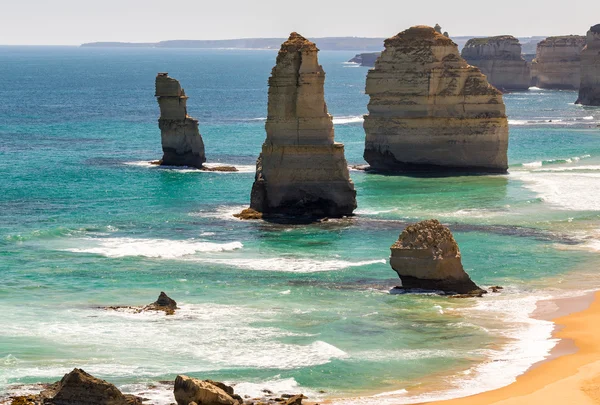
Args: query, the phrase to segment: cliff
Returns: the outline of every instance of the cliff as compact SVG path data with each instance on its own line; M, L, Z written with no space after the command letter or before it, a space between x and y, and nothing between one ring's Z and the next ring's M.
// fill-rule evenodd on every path
M354 57L347 62L356 63L357 63L364 67L372 67L374 66L376 61L381 54L381 52L374 52L370 53L364 53L358 54Z
M521 44L517 38L509 35L484 38L476 38L469 40L463 49L461 55L468 63L477 67L486 75L489 82L494 86L503 90L527 90L530 85L530 69L528 64L522 56Z
M167 73L159 73L156 78L156 95L160 110L159 127L161 131L161 137L163 153L161 164L167 166L186 166L200 168L206 160L203 141L198 129L198 120L187 115L186 103L188 98L177 80L169 77Z
M590 28L587 34L586 41L587 45L583 50L581 54L581 79L578 98L576 103L579 104L594 106L600 106L600 23Z
M274 215L313 217L339 217L351 215L356 206L354 185L350 179L343 144L335 143L332 117L328 113L324 98L324 86L325 74L318 62L316 45L296 33L292 33L287 41L282 44L269 80L268 103L268 114L266 124L267 137L257 162L257 169L251 195L251 208L265 216Z
M452 40L438 33L432 27L418 26L409 29L385 41L385 49L373 69L368 72L366 83L366 93L371 97L368 106L369 114L365 116L364 127L366 134L364 157L374 170L391 172L398 171L459 171L504 173L507 169L508 126L501 92L489 84L478 68L471 66L461 58L456 45Z
M532 63L532 84L542 88L567 89L579 89L581 78L581 52L585 45L585 37L581 36L571 35L569 36L550 37L538 43L537 48L536 57Z

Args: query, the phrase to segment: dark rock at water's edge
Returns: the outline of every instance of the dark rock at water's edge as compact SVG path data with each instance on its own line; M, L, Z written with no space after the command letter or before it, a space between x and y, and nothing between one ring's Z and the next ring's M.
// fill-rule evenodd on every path
M165 293L161 292L157 300L154 302L145 306L115 306L101 307L106 310L124 311L136 313L141 313L147 311L163 311L167 315L173 315L178 308L176 301L172 299Z
M581 53L581 79L578 98L575 104L580 104L590 106L600 106L600 24L591 27L587 34L585 47Z
M224 165L222 166L213 166L209 167L207 166L203 166L199 168L190 166L180 166L178 167L185 168L197 169L201 171L214 172L236 172L240 171L234 166L230 166ZM167 166L169 165L163 164L163 160L158 160L156 161L152 161L148 162L152 165L161 166Z
M188 98L177 80L169 77L167 73L158 73L156 80L156 95L160 110L159 127L161 131L161 139L163 154L161 165L168 166L185 166L201 168L206 160L203 140L199 132L198 121L187 114L186 102Z
M381 52L374 52L370 53L363 53L355 55L355 56L347 62L351 63L356 63L364 67L374 67L377 60L381 54Z
M318 61L318 49L315 44L295 32L281 46L269 81L268 112L265 128L267 135L257 162L255 180L252 186L250 208L262 214L264 219L282 217L289 221L325 218L339 218L351 215L356 206L356 191L350 178L343 145L335 142L332 118L328 112L324 97L324 87L325 73Z
M463 294L470 296L480 296L487 292L475 284L464 270L461 261L461 255L457 244L450 230L438 221L433 219L407 226L391 248L390 266L399 274L404 289L416 289L442 291L450 293Z
M142 399L136 396L123 394L112 384L92 376L81 369L76 368L61 379L39 394L13 398L12 405L125 405L142 405Z

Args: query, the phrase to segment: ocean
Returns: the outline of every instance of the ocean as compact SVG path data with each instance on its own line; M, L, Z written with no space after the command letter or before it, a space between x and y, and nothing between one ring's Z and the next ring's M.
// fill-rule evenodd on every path
M556 342L551 339L552 323L529 317L539 299L576 295L599 287L600 226L600 109L575 106L576 92L537 89L504 95L510 124L509 175L449 177L384 176L351 170L359 204L354 218L309 225L283 225L237 220L231 215L248 206L256 159L264 140L268 78L277 53L269 50L127 49L60 47L0 47L0 270L0 397L35 389L31 384L56 381L76 366L115 384L125 392L142 394L158 405L173 403L168 382L180 374L229 382L243 395L258 396L265 388L277 393L303 393L313 400L332 399L341 403L408 403L474 393L508 384L532 364L544 358ZM465 269L480 286L503 285L503 292L478 299L457 300L430 294L393 294L389 291L401 282L389 265L389 248L407 224L432 217L450 226L460 247ZM240 172L224 173L157 167L147 163L162 157L153 82L157 72L168 72L186 88L189 115L199 119L209 164L234 164ZM364 93L366 69L346 62L354 53L323 51L319 56L326 73L325 96L335 124L336 140L344 143L349 165L364 164L362 117L369 99ZM105 306L149 304L162 290L182 307L175 315L103 310Z

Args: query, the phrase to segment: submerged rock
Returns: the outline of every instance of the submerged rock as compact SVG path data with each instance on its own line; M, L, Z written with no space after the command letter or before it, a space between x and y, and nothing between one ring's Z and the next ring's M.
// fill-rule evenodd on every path
M518 39L509 35L484 38L474 38L469 40L466 44L461 53L462 57L470 64L478 67L492 85L503 90L526 90L530 87L531 77L530 67L522 56L522 49Z
M581 53L586 41L586 37L575 35L563 36L549 37L538 43L537 48L536 57L533 61L531 66L532 72L532 85L542 88L565 89L579 89L581 78Z
M244 209L242 212L232 215L235 217L244 220L256 220L261 219L263 218L263 214L251 208L246 208L248 209Z
M216 383L209 380L204 381L196 379L184 375L180 375L176 377L174 388L174 393L175 399L178 405L188 405L194 402L203 405L236 405L242 402L231 396L234 395L232 388L221 383Z
M364 127L366 134L364 157L373 170L386 172L405 171L426 171L449 172L460 171L505 173L507 169L508 125L502 93L490 84L478 68L469 65L459 54L457 45L450 39L438 33L431 27L417 25L385 41L385 49L373 69L368 72L366 83L366 92L370 97L368 108L369 114L365 116Z
M594 106L600 106L600 23L590 28L587 34L586 41L586 45L581 54L581 79L578 98L576 102L578 104Z
M399 275L404 289L415 289L438 290L450 293L464 294L479 296L486 292L473 282L463 268L459 248L450 230L436 220L427 220L409 226L403 231L398 240L392 245L390 262L391 266Z
M324 98L324 86L325 74L318 62L316 45L297 33L292 33L287 41L282 44L269 81L268 116L266 123L267 136L258 159L255 180L252 188L250 208L267 216L279 215L289 217L339 217L351 215L356 206L354 185L350 179L343 144L335 143L332 117L328 113Z
M169 77L167 73L159 73L156 78L156 95L160 109L159 127L161 131L161 135L163 154L161 165L170 166L184 166L200 168L206 160L203 140L199 132L198 121L187 114L186 102L188 98L177 80Z

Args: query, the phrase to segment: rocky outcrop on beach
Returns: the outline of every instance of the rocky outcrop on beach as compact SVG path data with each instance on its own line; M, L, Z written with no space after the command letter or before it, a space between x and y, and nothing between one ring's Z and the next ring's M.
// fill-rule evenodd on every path
M461 55L468 63L477 67L486 75L489 82L498 89L505 90L526 90L530 87L531 75L529 65L522 56L521 45L518 39L509 35L484 38L476 38L470 39L462 50Z
M136 396L123 394L112 384L92 376L81 369L77 368L64 376L60 381L53 384L39 394L13 398L13 405L21 404L42 405L142 405L142 399Z
M252 188L250 208L267 216L279 215L290 217L341 217L351 215L356 206L354 185L350 179L343 144L334 142L334 131L332 117L328 113L324 98L324 87L325 73L318 62L316 45L297 33L292 33L287 41L282 44L269 81L268 104L268 115L266 123L267 136L258 159L255 181Z
M540 88L561 89L579 89L581 78L581 53L586 41L586 37L575 35L563 36L549 37L538 43L536 57L532 63L531 67L532 73L532 84Z
M413 289L436 290L452 293L479 296L486 292L475 284L464 270L462 265L460 250L450 230L438 221L433 219L408 226L400 235L398 240L391 247L391 256L390 261L391 267L400 275L403 289Z
M450 39L438 33L431 27L417 25L385 41L385 49L373 69L368 72L365 92L371 97L368 106L369 114L365 116L364 127L366 134L364 157L372 170L388 172L407 171L459 171L505 173L507 168L508 125L502 93L490 84L478 68L469 65L460 55L456 44Z
M576 102L578 104L594 106L600 106L600 24L591 27L587 34L586 41L586 45L581 54L581 79L578 98Z
M167 166L184 166L200 168L206 160L203 140L199 132L198 121L187 114L187 97L179 82L171 77L166 73L158 73L156 80L156 95L160 109L159 127L161 131L161 137L163 153L163 157L159 164Z
M178 405L189 405L193 403L205 405L237 405L243 403L242 399L234 394L233 388L221 383L216 383L209 380L201 380L182 375L176 377L174 388L174 393L175 399Z
M374 52L370 53L364 53L358 54L347 62L360 64L360 66L367 67L372 67L374 66L376 61L381 54L381 52Z
M165 293L161 292L157 300L150 304L143 306L114 306L102 307L103 309L108 310L121 311L128 312L136 314L149 311L154 311L163 312L167 315L173 315L178 308L176 301L171 298Z

